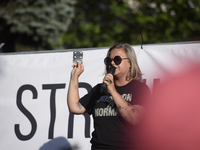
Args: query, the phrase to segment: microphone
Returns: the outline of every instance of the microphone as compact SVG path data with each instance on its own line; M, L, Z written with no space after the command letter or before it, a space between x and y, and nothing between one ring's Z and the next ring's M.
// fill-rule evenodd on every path
M111 67L107 69L107 74L109 74L109 73L113 75L115 71L116 68L115 67L111 65ZM102 83L101 88L101 92L103 92L106 88L107 87L106 83Z

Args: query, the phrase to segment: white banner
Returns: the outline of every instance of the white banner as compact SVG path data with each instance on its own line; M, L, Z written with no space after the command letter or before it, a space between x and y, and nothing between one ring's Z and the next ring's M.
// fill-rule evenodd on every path
M34 53L4 54L0 55L0 118L1 122L0 131L0 149L3 150L25 149L32 150L50 150L56 147L63 147L67 145L67 141L73 146L77 146L82 150L90 150L90 143L91 133L93 130L93 122L92 117L87 114L81 115L77 115L69 114L67 103L67 94L71 69L72 71L73 51L48 51L48 53ZM152 92L154 87L162 81L165 77L181 71L191 62L200 63L200 43L173 43L171 44L149 45L143 45L143 49L138 46L132 46L135 50L140 68L141 68L146 84L150 87ZM102 82L104 70L104 65L103 61L106 56L108 48L95 49L83 50L83 60L85 71L80 77L79 81L80 87L80 97L85 94L95 85Z

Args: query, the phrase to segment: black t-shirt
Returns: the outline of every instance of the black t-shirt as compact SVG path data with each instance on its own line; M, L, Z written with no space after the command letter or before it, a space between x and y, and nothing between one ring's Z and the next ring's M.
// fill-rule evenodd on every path
M94 123L94 130L92 134L92 140L91 138L92 148L95 149L123 149L123 150L131 148L133 143L132 142L130 138L130 131L133 126L124 120L120 115L111 95L109 93L105 92L100 92L101 90L101 84L97 84L90 92L80 99L80 102L87 111L88 113L93 115ZM142 107L145 103L146 97L150 96L150 91L147 85L135 80L130 82L124 86L115 86L115 87L117 91L123 98L125 100L131 104L134 105L142 105Z

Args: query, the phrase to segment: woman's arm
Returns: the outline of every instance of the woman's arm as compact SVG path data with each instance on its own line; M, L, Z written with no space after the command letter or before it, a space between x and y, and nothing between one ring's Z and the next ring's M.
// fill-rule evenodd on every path
M114 82L111 83L110 84L108 79L111 79L113 82L113 76L111 74L107 74L105 77L103 82L107 84L107 88L108 92L112 95L114 101L122 117L130 123L134 125L135 125L141 122L140 121L145 111L145 108L143 106L139 105L132 105L123 99L121 95L116 91L115 87Z
M70 112L73 113L77 114L81 114L85 113L86 109L79 103L80 96L79 98L78 82L78 79L80 75L81 75L84 70L84 68L83 63L82 65L80 61L78 63L73 65L73 70L71 72L71 77L68 90L67 101L68 107Z
M119 93L115 90L116 91L112 91L111 94L116 105L122 117L130 123L134 125L138 124L139 122L140 124L140 121L145 111L145 108L143 106L139 105L132 105L123 99Z

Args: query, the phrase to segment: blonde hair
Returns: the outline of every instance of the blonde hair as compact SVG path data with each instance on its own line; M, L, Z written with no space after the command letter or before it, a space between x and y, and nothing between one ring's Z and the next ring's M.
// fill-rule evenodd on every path
M109 49L107 53L107 57L110 57L110 54L113 49L120 49L124 51L129 59L129 61L131 65L131 67L126 77L126 80L131 80L129 79L137 80L141 82L142 82L142 74L138 64L135 52L133 48L128 44L116 43L118 44L115 44ZM107 68L106 69L107 71ZM105 72L106 74L106 71Z

